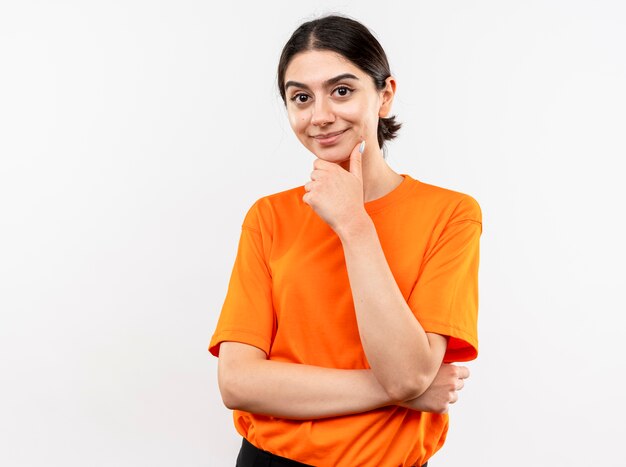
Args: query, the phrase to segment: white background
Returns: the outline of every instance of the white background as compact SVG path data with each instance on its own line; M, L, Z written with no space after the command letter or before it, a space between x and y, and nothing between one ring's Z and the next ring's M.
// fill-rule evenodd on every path
M225 295L244 214L256 198L306 183L313 159L291 133L274 81L280 50L296 26L320 13L343 12L370 26L387 51L398 85L394 111L405 125L389 149L388 162L397 172L475 196L484 216L480 281L480 358L470 364L472 376L452 412L448 442L430 463L435 466L623 466L624 374L622 336L625 323L624 170L617 167L626 156L626 6L620 1L422 1L259 2L157 1L1 1L0 10L0 460L2 466L233 466L239 442L229 412L222 406L216 383L216 361L206 350Z

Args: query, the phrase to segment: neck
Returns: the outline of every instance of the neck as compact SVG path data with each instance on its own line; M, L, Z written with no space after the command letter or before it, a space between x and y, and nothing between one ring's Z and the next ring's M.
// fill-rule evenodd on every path
M403 180L402 176L391 169L383 157L382 150L377 146L373 148L371 146L366 148L362 156L362 168L364 196L364 202L368 202L379 198L387 194L397 187ZM349 160L341 164L344 169L349 170Z

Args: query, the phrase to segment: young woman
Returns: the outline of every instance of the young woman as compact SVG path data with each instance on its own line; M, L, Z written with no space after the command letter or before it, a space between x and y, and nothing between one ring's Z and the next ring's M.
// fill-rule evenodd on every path
M219 358L219 386L225 405L234 411L235 428L244 438L236 466L422 466L442 446L448 428L448 405L455 402L468 374L467 368L447 363L470 360L477 356L477 281L481 211L475 200L467 195L421 182L408 175L395 173L384 160L383 146L401 127L389 116L396 87L384 50L366 27L352 19L328 16L302 24L285 45L278 67L278 84L292 129L302 144L316 156L310 180L303 186L261 198L250 209L243 222L239 247L222 313L208 350Z

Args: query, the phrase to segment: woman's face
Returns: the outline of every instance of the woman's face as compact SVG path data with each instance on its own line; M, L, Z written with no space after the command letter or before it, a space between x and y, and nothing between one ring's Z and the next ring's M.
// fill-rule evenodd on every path
M387 81L387 89L380 91L376 89L372 78L340 54L330 51L319 51L315 50L300 53L294 56L285 71L285 93L287 112L291 127L302 144L320 159L338 163L348 159L353 148L364 139L367 141L366 147L378 147L377 135L378 116L386 116L390 109L396 82L390 77Z

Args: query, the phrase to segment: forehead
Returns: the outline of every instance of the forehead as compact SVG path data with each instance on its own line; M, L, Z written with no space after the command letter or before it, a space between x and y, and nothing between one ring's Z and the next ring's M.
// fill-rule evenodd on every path
M366 76L364 72L350 61L343 56L333 51L316 50L297 53L292 59L285 72L285 82L292 80L311 85L319 84L330 78L345 73L350 73L361 79Z

